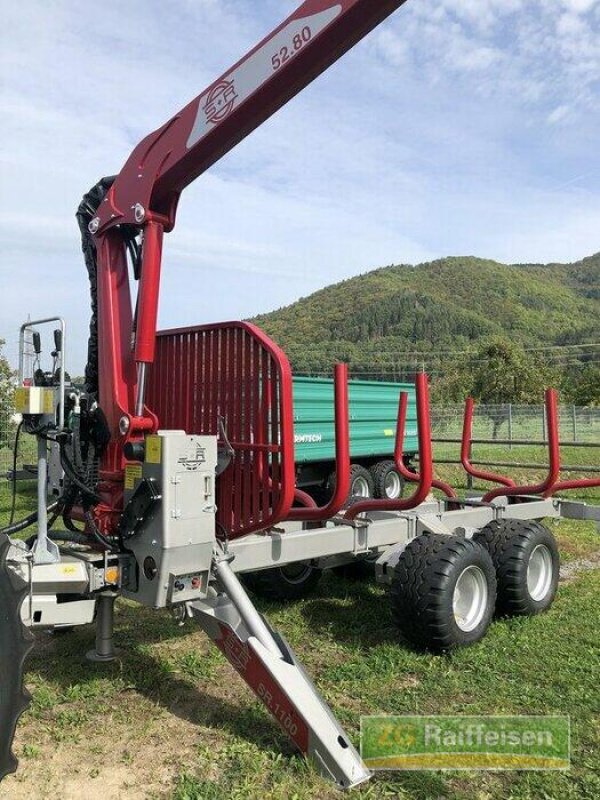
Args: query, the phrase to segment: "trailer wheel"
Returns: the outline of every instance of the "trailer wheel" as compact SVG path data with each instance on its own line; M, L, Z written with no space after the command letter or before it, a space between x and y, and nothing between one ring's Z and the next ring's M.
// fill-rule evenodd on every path
M472 537L488 550L495 566L498 586L497 612L502 615L534 615L542 612L551 606L557 590L559 575L559 554L554 536L544 525L535 521L513 520L492 521Z
M358 464L351 464L350 471L350 488L347 500L345 504L347 506L358 500L366 498L372 498L374 495L374 488L373 479L370 470ZM328 491L332 494L335 489L336 481L336 474L334 470L330 475L327 482Z
M370 468L371 473L374 485L374 497L384 499L397 499L402 497L404 486L404 479L398 470L394 461L390 460L386 460L377 463Z
M245 585L256 594L270 600L295 600L303 598L314 591L322 576L322 570L302 562L298 562L280 567L248 573L242 576Z
M390 593L393 617L401 634L414 645L434 651L444 651L454 647L469 645L483 638L492 619L496 597L496 580L494 567L490 556L486 549L474 541L454 536L425 533L409 542L396 565Z

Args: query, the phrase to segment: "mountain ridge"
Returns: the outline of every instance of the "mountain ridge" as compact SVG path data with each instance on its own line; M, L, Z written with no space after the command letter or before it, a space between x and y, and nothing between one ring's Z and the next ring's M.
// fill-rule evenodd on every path
M540 264L507 264L471 256L451 256L415 265L402 264L380 267L323 288L289 305L252 319L287 352L295 370L301 372L329 371L334 360L348 360L354 374L401 372L407 360L420 354L441 367L443 351L471 351L484 341L494 338L507 338L524 348L575 346L600 342L600 256L599 252L575 262Z

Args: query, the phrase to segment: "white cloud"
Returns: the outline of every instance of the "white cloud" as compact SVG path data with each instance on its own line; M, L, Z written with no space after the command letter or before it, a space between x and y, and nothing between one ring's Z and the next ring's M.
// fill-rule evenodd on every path
M509 261L573 260L598 249L597 221L600 217L598 170L600 2L576 0L412 0L361 45L184 192L176 230L166 238L160 319L167 326L250 315L279 306L330 282L391 262L417 262L452 253L471 253ZM156 0L105 1L99 14L94 4L83 4L74 15L70 2L33 0L3 8L3 145L0 197L1 280L0 335L13 343L22 318L65 312L71 324L74 372L82 368L89 304L74 212L82 194L101 176L117 171L135 144L174 113L245 52L297 5L293 0L179 1L167 5Z

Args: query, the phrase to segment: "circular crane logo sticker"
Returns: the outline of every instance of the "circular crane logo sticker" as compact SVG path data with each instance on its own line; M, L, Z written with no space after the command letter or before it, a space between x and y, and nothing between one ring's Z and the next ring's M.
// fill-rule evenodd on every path
M215 124L220 122L227 117L232 110L238 96L236 93L233 81L222 79L210 89L208 93L205 104L203 106L207 122Z

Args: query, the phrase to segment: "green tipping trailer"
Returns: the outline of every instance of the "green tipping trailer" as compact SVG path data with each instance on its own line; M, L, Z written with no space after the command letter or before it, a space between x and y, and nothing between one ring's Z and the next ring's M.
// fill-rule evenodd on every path
M370 381L366 380L351 380L349 384L350 444L352 471L351 495L385 497L396 497L401 495L403 482L395 467L393 460L399 397L401 391L407 391L409 398L404 446L405 463L409 463L418 450L415 392L414 384ZM309 489L330 487L334 479L335 459L334 403L333 380L324 378L293 377L295 438L295 456L298 487Z

